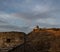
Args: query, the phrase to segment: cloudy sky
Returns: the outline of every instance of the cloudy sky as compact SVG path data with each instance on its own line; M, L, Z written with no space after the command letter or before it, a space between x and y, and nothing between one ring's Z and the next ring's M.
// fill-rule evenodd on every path
M37 25L39 25L41 27L60 27L60 0L0 0L0 31L19 31L28 32Z

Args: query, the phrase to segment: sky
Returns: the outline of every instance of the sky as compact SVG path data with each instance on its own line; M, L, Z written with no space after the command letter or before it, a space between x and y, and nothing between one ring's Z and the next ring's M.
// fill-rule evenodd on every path
M60 28L60 0L0 0L0 32L5 31L17 31L26 32L26 33L30 31L37 25L39 25L41 27L46 28L44 27L48 28L46 27L51 28Z

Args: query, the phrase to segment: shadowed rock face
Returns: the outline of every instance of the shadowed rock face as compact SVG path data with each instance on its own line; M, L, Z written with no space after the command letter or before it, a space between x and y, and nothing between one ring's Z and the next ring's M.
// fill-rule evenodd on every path
M24 52L24 44L22 44L18 46L13 48L14 49L7 51L10 52Z
M36 52L36 51L31 45L27 44L26 45L22 44L23 45L20 45L14 48L13 49L8 51L9 52Z
M46 31L42 31L38 32L32 32L28 34L28 44L29 44L35 48L36 51L37 49L37 52L49 52L49 50L50 50L52 45L54 42L55 38L54 34L50 33Z

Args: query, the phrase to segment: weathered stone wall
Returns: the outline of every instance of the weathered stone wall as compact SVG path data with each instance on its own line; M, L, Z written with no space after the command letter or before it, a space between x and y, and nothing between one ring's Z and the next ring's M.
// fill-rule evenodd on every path
M21 32L0 32L0 48L4 48L16 46L24 43L24 36L25 34Z

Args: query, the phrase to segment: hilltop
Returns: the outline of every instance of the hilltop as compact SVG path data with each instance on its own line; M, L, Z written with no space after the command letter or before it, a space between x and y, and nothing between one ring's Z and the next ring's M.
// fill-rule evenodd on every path
M39 26L35 27L27 36L28 37L27 44L31 45L36 51L37 52L60 52L60 46L59 48L60 44L60 29L58 28L47 28L49 29L43 28L39 28Z
M59 51L60 52L60 29L58 28L39 28L39 26L36 26L32 31L27 34L23 32L18 32L14 31L10 32L0 32L0 47L1 51L0 52L2 52L2 50L6 49L4 50L8 50L8 52L15 52L19 51L20 52L25 52L23 51L28 52L58 52ZM11 48L13 49L10 49Z

